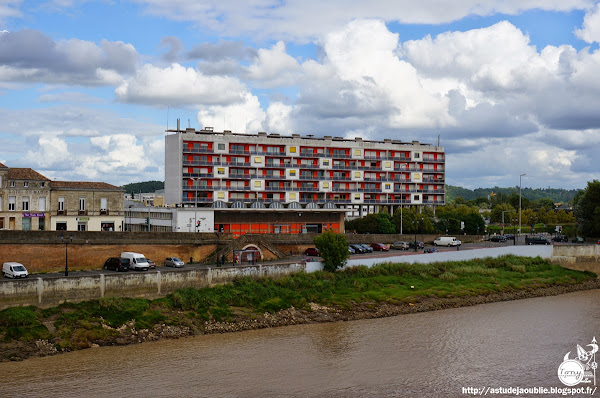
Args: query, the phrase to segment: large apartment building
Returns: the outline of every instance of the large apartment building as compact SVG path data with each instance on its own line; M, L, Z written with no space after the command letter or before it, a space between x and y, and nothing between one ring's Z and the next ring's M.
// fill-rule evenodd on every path
M199 131L192 129L178 130L167 130L165 158L165 199L168 204L215 209L215 229L223 229L218 218L219 209L234 209L248 217L252 209L260 209L264 215L269 213L264 209L273 209L282 213L286 210L315 214L357 212L361 214L369 209L379 211L385 206L391 214L399 206L440 205L444 203L445 155L442 147L416 142L405 142L397 140L369 141L358 138L353 140L336 137L322 137L258 133L254 135L233 133L229 131L215 132L209 127ZM306 224L296 227L285 225L289 229L301 228L319 232L325 228L343 230L336 218L335 227L329 222L314 221L318 225ZM276 232L275 228L267 226L268 232ZM294 224L289 219L281 224ZM245 225L252 232L253 226Z

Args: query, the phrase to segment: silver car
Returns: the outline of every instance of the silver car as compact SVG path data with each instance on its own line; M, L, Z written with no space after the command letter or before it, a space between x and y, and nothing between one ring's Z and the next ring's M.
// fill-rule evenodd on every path
M165 266L174 267L182 267L184 266L184 262L181 260L175 257L167 257L165 260Z
M390 246L391 249L400 250L408 250L409 248L409 244L408 242L400 241L398 242L396 242L391 245Z

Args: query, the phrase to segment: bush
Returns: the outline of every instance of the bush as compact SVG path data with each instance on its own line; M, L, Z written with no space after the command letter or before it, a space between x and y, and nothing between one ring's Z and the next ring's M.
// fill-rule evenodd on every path
M320 235L313 238L314 243L325 263L324 269L330 272L334 272L345 265L349 256L348 245L344 235L336 233L332 231L325 231Z

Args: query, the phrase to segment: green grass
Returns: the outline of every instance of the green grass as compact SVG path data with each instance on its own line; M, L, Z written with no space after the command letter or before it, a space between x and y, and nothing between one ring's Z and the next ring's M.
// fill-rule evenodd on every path
M262 279L240 278L229 284L199 289L181 289L164 298L153 300L122 298L110 298L77 303L66 303L54 308L40 310L34 307L18 307L0 311L0 339L5 342L16 340L53 339L59 348L79 349L118 335L116 329L131 321L136 329L151 328L157 324L197 326L201 330L204 320L228 321L241 314L248 319L264 312L274 312L292 307L310 310L309 302L350 309L355 304L392 303L414 303L429 297L461 297L532 289L546 286L575 284L597 277L593 273L568 270L540 258L506 256L495 259L490 258L467 261L429 264L403 264L389 263L374 267L355 267L334 273L324 272L292 275L277 279ZM56 330L51 335L45 325L52 321Z

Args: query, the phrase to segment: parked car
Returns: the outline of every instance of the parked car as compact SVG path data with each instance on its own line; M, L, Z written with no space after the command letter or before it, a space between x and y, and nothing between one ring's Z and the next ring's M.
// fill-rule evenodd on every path
M360 254L369 252L365 249L365 248L358 244L351 244L350 247L352 247L355 251L356 254Z
M513 240L514 242L515 238L515 235L511 234L505 234L504 236L506 240Z
M144 255L140 253L128 252L121 252L121 258L126 258L130 260L129 269L135 270L148 271L149 267L148 263Z
M165 266L174 267L178 267L176 268L182 267L184 266L184 262L178 258L176 257L167 257L165 260Z
M18 278L28 278L28 272L26 268L20 263L16 262L3 262L2 272L3 276L7 278L17 279Z
M572 243L585 243L585 242L584 238L580 237L575 237L572 239Z
M107 270L122 271L124 272L129 270L130 262L131 261L127 258L116 257L112 257L108 259L107 259L104 264L103 269Z
M373 250L376 251L389 251L389 247L382 243L374 243L370 245Z
M424 247L424 243L419 241L411 241L413 242L409 242L409 248L411 249L415 249L415 248L419 249L423 249Z
M152 269L156 268L156 263L149 259L146 259L148 263L150 269Z
M352 246L348 245L348 250L349 254L356 254L356 251Z
M562 235L557 235L552 238L552 241L557 242L568 242L568 238L566 236Z
M551 244L551 241L549 240L544 236L533 236L527 235L525 238L525 242L527 245L538 244L542 244L547 245Z
M502 235L495 235L489 238L491 239L488 239L492 242L506 242L506 238Z
M368 245L364 244L359 244L361 247L365 248L366 252L369 253L373 252L373 248Z
M313 247L314 248L307 248L305 251L305 255L310 256L319 256L320 254L319 250L318 249Z
M434 247L430 248L428 248L424 249L424 253L432 253L437 252L437 249Z
M408 250L409 248L409 244L408 242L400 241L401 242L396 242L391 245L390 244L390 249L399 250Z
M433 241L434 246L448 246L446 247L455 246L459 246L463 243L455 237L438 237Z

